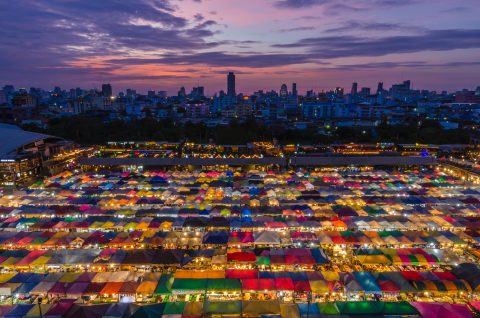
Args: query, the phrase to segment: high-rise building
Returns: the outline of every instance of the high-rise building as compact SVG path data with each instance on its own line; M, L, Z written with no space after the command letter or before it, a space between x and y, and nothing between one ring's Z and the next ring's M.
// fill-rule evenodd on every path
M128 88L127 87L126 93L127 97L135 97L136 94L136 90Z
M179 90L177 95L179 96L177 97L186 97L186 91L185 87L181 87L180 90Z
M297 84L295 83L293 83L292 86L292 94L293 96L297 96L298 94L297 88Z
M190 97L195 99L196 98L203 98L204 96L204 88L203 86L199 86L197 87L193 87L190 94Z
M109 84L102 84L102 95L105 97L111 97L112 95L112 86Z
M235 83L235 76L233 72L229 72L227 76L227 95L230 96L236 96Z
M286 98L288 95L288 89L286 84L282 84L281 86L280 93L280 97L282 98Z
M352 96L356 96L357 94L358 86L357 82L353 82L352 84L351 93Z
M379 82L378 84L376 93L377 95L382 93L384 89L383 86L383 82Z
M371 91L369 87L362 87L360 93L361 96L364 97L368 97L371 93Z

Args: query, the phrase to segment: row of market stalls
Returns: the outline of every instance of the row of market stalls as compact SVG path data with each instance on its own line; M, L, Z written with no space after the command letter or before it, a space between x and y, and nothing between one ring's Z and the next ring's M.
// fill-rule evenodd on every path
M121 303L117 304L108 304L86 305L65 301L52 304L37 305L33 304L25 304L9 306L0 306L0 316L11 318L30 317L63 318L99 318L103 317L118 318L190 318L213 317L269 317L292 318L315 317L367 317L372 318L389 317L434 318L472 318L478 307L478 303L460 304L416 302L338 302L307 304L283 304L273 300L267 301L197 302L172 302L148 305L141 305Z
M438 297L449 295L457 299L468 299L480 292L480 268L472 264L463 264L450 271L431 271L427 272L409 271L387 272L346 272L326 271L278 272L238 269L216 270L178 270L174 273L122 271L104 272L11 272L0 274L0 294L3 302L24 303L38 297L49 299L81 299L96 302L151 302L212 300L217 301L240 300L276 300L301 303L339 300L384 299L388 300L417 299L425 296Z
M322 249L316 248L274 248L264 247L255 249L232 249L228 251L221 249L195 250L171 249L131 249L127 250L114 248L88 248L72 250L60 249L42 249L30 250L20 249L0 250L0 268L11 270L49 270L53 269L66 270L73 268L80 270L90 266L96 266L100 272L107 265L114 269L127 268L139 269L143 267L151 269L157 267L165 269L174 269L195 267L199 269L205 269L213 266L220 269L233 268L238 268L301 271L320 269L331 266L330 259ZM387 265L406 266L422 266L426 268L454 265L460 261L457 253L444 249L404 248L385 248L381 249L358 249L354 251L353 259L344 259L345 262L367 266Z
M229 253L222 249L199 250L159 249L135 249L131 250L115 249L92 249L63 250L21 250L17 249L0 251L0 268L11 270L64 270L75 269L80 270L90 268L102 271L107 267L111 270L116 269L167 269L192 268L205 269L213 266L224 269L228 267L269 268L287 268L293 271L310 270L320 267L329 263L328 257L323 250L316 248L304 248L275 249L263 248L257 250L245 251L236 250Z
M408 211L423 206L430 210L443 209L453 205L465 208L480 204L477 190L472 187L467 187L459 180L434 172L407 173L378 171L372 172L326 172L288 171L290 172L252 173L227 172L223 173L211 172L169 173L154 172L154 176L150 173L135 173L123 174L112 172L92 174L73 174L66 172L34 185L29 189L15 192L15 201L5 197L0 198L0 205L12 206L39 205L79 205L93 206L106 210L126 206L134 208L167 205L179 206L191 204L207 204L240 205L270 207L303 203L309 205L322 206L322 213L341 216L345 214L366 215L387 213L390 206Z
M107 215L83 216L78 213L72 216L59 215L54 208L34 207L25 207L16 209L2 209L3 217L0 217L0 228L9 231L27 228L33 230L49 229L53 231L72 230L84 231L89 230L115 231L144 230L185 230L189 229L199 231L226 230L251 230L256 232L264 230L316 231L321 230L353 230L376 231L394 230L405 231L415 229L420 230L424 229L457 231L480 226L474 217L427 215L420 214L410 216L388 215L383 215L363 217L356 216L326 217L283 215L278 210L266 212L261 216L253 216L250 208L241 209L241 216L233 216L226 212L222 215L210 215L210 211L191 208L174 210L167 208L168 213L161 209L150 212L154 215L168 215L166 216L148 216L140 217L124 215L120 209L116 215ZM301 211L309 208L304 206L297 206L292 212ZM231 211L225 207L222 211ZM37 212L38 216L31 216Z
M311 247L346 246L353 247L360 246L373 248L384 247L413 247L436 248L447 247L461 249L465 248L469 242L477 244L479 237L475 231L471 237L468 233L459 234L448 231L319 231L312 232L288 231L272 231L267 230L258 232L244 231L218 231L196 232L159 231L152 229L143 231L135 230L117 232L113 231L102 231L93 229L88 231L51 231L45 229L33 231L0 231L0 248L9 249L23 249L86 248L96 247L109 248L122 248L126 249L147 247L158 248L183 248L187 249L233 247L250 247L267 245L271 247L291 247L306 246Z

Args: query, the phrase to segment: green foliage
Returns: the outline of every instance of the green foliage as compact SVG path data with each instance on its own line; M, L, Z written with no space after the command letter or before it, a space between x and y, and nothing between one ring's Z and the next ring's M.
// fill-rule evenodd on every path
M170 120L158 121L150 117L138 120L124 121L120 120L105 122L100 118L92 117L75 116L52 119L49 123L49 128L45 130L32 126L27 126L23 129L39 131L58 136L84 144L100 144L110 141L176 141L187 140L202 143L206 143L211 139L218 144L243 144L254 141L276 139L283 143L302 143L307 144L340 142L344 143L353 142L366 142L423 143L443 144L465 143L469 140L468 132L460 129L450 130L443 130L438 122L429 120L394 126L389 125L384 122L374 128L348 127L342 127L330 129L330 135L319 134L319 129L324 126L310 127L303 130L289 129L279 124L266 125L253 119L249 119L241 123L234 119L227 125L221 125L214 127L208 127L202 123L190 123L180 124Z

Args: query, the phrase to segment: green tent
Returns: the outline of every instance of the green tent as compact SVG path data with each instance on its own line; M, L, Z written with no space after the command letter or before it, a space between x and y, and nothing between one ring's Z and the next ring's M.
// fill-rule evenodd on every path
M366 301L350 302L337 301L335 303L341 314L349 315L351 314L366 315L379 314L382 312L383 304L380 302L370 302Z
M207 279L202 279L180 278L176 278L178 279L174 279L174 281L172 285L172 292L179 294L184 293L188 293L193 291L198 292L196 291L200 291L204 292L207 288Z
M385 315L418 315L419 313L417 309L408 302L402 301L398 302L384 302L383 313Z
M206 301L204 307L204 313L207 314L240 314L242 310L242 305L241 301L216 302L214 302Z
M239 279L235 279L219 278L217 279L208 279L207 284L207 291L240 291L242 287L241 283Z
M342 315L396 315L400 316L405 315L414 315L419 314L417 310L407 302L386 302L366 301L350 302L336 301L335 304L339 310Z
M179 315L183 314L186 302L182 302L179 301L175 302L170 302L166 303L165 307L163 311L163 315Z
M336 315L340 314L340 312L335 303L317 303L317 304L319 311L321 314Z
M157 304L141 306L129 317L134 318L156 318L161 317L165 306L164 302L163 303Z
M266 256L257 256L256 260L256 264L259 265L270 265L271 263L270 258Z
M171 294L172 287L173 281L174 279L172 274L162 274L159 280L156 288L154 292L154 294L158 295L161 294Z

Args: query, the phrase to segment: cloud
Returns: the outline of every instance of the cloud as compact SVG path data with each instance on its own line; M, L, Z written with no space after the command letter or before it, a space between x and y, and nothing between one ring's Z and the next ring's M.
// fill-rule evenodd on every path
M454 7L442 10L442 12L449 13L462 13L466 12L470 10L470 8L465 6L456 6Z
M426 31L421 34L411 35L401 35L376 38L346 35L309 38L305 38L293 43L272 45L275 48L305 48L312 58L325 59L348 57L373 56L381 56L389 54L410 53L426 51L448 51L458 49L463 49L480 48L480 29L452 29L450 30L430 30Z
M311 55L305 54L300 54L262 53L236 54L219 51L217 52L204 52L189 54L166 54L161 57L154 59L143 59L139 58L121 59L113 59L108 61L108 63L124 65L160 64L175 65L182 65L199 64L212 66L229 67L233 66L238 67L263 68L308 63L312 61Z
M194 19L197 21L201 21L204 20L204 16L202 14L198 13L194 15Z
M71 1L55 0L25 0L12 2L0 2L0 11L2 15L0 22L0 67L14 63L21 71L23 66L30 71L39 66L64 65L68 62L85 56L125 54L126 51L204 49L217 45L208 39L215 33L209 29L216 24L210 19L194 25L188 20L175 14L176 7L166 0L143 0L129 1L115 0L87 1L75 0Z
M313 30L316 28L312 26L305 26L303 27L296 27L285 29L281 29L277 31L279 32L291 32L302 31Z
M324 4L329 2L326 0L280 0L275 2L276 7L294 9L301 8L310 7Z
M373 8L386 8L409 5L419 3L418 0L365 0L361 2L352 0L345 0L341 2L334 0L278 0L274 2L274 5L280 8L291 9L302 9L317 6L327 6L331 8L344 9L361 10L365 10Z
M424 30L424 28L407 25L393 23L375 22L370 22L354 20L350 20L341 24L341 25L334 28L327 29L323 32L329 33L348 32L360 30L373 32L380 31L420 31Z
M468 62L461 61L444 63L430 63L423 61L410 61L406 62L375 62L371 63L351 64L338 65L334 67L335 69L348 70L357 70L380 69L405 68L450 68L455 67L476 66L480 66L480 61L476 61Z

